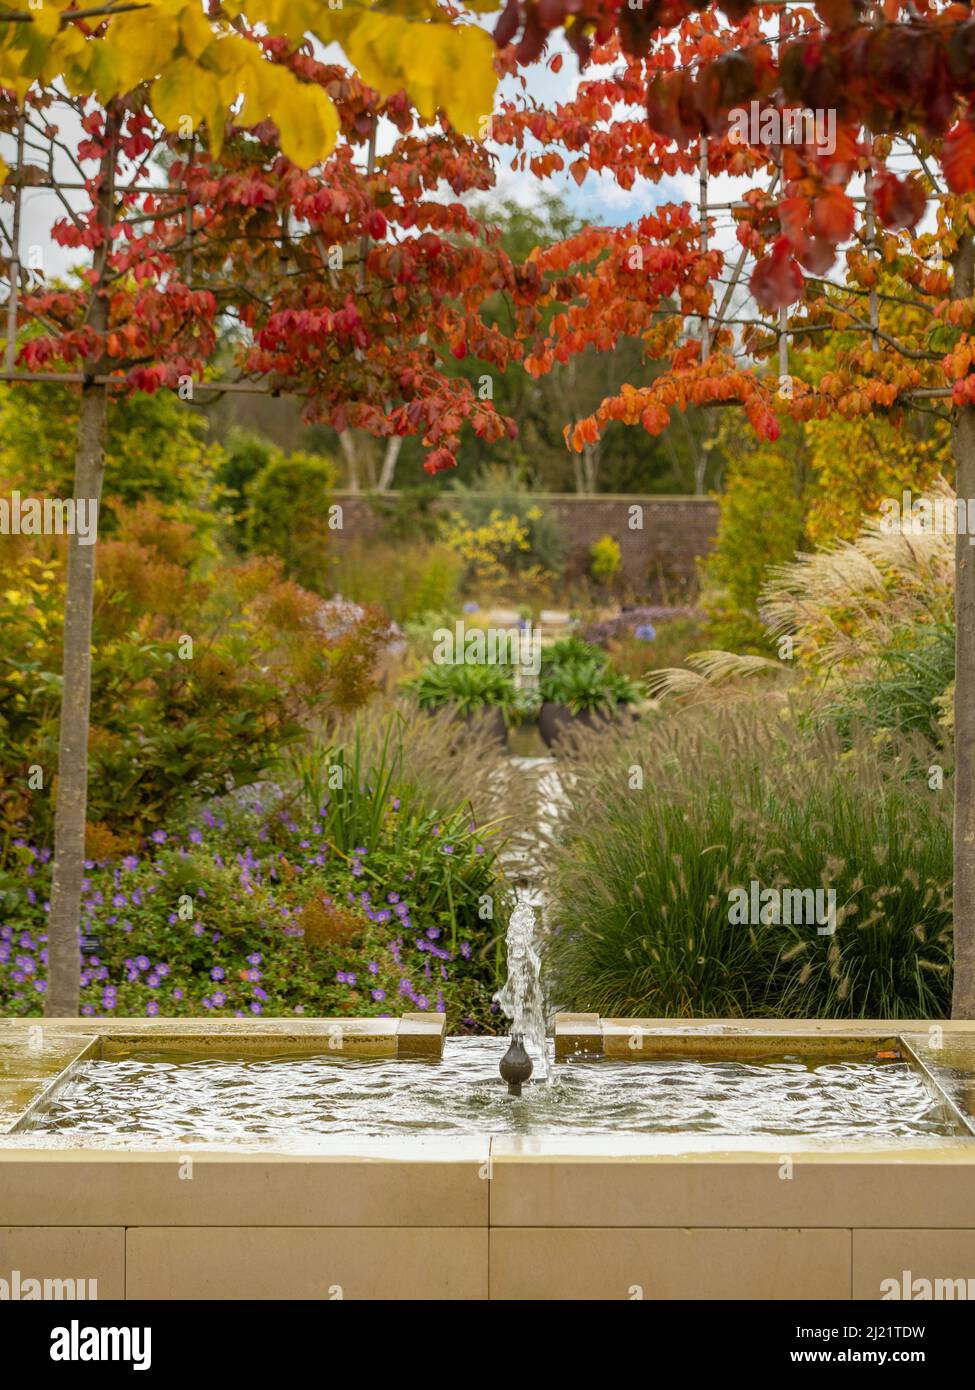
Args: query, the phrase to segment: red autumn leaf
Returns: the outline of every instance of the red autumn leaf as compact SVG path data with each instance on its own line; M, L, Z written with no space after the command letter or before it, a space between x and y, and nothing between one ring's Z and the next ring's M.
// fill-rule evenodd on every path
M923 214L926 201L924 190L916 178L909 176L901 179L888 171L880 175L875 183L874 204L878 216L883 225L892 230L914 227Z
M858 18L858 8L854 0L816 0L815 7L816 11L830 28L837 29L848 27Z
M796 250L801 250L807 242L807 229L810 209L808 199L800 197L782 199L778 206L779 221L782 233Z
M777 240L770 254L758 261L752 273L750 284L751 291L756 301L763 310L770 311L789 305L801 297L804 282L801 270L792 254L788 240L783 236Z
M852 234L855 220L855 211L852 202L843 192L832 191L814 201L812 216L812 229L816 236L834 244L848 240Z
M954 193L960 194L975 190L975 125L968 119L956 124L948 133L944 139L941 156L942 167L949 186Z
M797 257L802 266L813 275L822 275L832 266L836 257L836 249L834 245L820 238L812 238L801 250L797 251Z
M456 458L447 448L440 448L430 453L423 466L425 471L432 476L440 472L456 467Z
M376 241L385 239L387 229L387 222L382 212L375 210L370 212L365 222L365 228L369 237Z

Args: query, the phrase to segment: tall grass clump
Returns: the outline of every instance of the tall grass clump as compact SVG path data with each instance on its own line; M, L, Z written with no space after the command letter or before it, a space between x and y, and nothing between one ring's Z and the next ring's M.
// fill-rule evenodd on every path
M664 718L592 737L579 730L565 751L563 779L568 803L552 868L554 930L547 951L551 995L560 1007L595 1010L606 1016L938 1017L949 1012L951 980L951 811L948 793L929 788L927 769L942 758L918 735L902 734L895 748L852 728L845 739L832 727L811 728L805 711L775 695L760 701L670 709ZM732 923L729 892L754 882L764 888L836 890L836 934L818 934L816 924Z

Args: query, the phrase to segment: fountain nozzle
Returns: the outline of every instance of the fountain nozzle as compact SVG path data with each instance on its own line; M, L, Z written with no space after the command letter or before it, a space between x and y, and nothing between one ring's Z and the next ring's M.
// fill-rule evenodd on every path
M530 1057L523 1045L522 1036L518 1034L512 1034L509 1048L499 1064L500 1075L508 1085L508 1095L521 1097L523 1083L529 1079L533 1070L533 1065Z

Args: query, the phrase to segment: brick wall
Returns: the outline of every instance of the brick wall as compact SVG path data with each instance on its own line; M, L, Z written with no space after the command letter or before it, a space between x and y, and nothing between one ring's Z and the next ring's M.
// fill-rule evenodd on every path
M537 504L553 511L567 545L567 569L576 575L587 569L590 545L602 536L610 535L620 544L624 576L635 591L659 598L680 594L695 586L697 559L706 555L717 529L718 503L710 498L684 497L553 494L537 496ZM332 533L337 546L345 540L375 536L383 524L370 507L365 493L336 492L332 499L343 506L343 529ZM445 494L441 507L451 506L450 495ZM631 517L642 521L642 530L631 524Z

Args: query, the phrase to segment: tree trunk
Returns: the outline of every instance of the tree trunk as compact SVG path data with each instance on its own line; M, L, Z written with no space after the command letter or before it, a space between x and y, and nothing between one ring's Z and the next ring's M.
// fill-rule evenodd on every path
M86 825L92 622L97 544L81 545L77 535L70 537L64 627L63 680L60 721L57 794L54 834L55 847L48 935L49 978L44 1011L50 1017L77 1016L80 1002L80 959L79 936ZM74 499L84 499L89 507L101 497L107 415L107 387L93 384L84 389L79 420L75 466Z
M347 464L348 474L348 489L353 492L359 492L358 452L355 439L351 431L346 429L339 432L339 441Z
M80 924L87 812L88 746L91 687L91 645L97 542L82 546L77 534L69 537L63 644L63 684L61 702L51 899L48 929L48 986L45 998L46 1017L78 1016L80 999ZM89 379L82 390L77 434L73 494L76 503L83 498L90 507L100 508L107 426L107 387L94 380L105 367L100 358L84 364ZM117 118L110 110L105 123L105 152L101 161L97 222L106 234L93 267L95 274L88 318L91 328L100 336L108 329L108 302L105 275L114 219Z
M956 534L955 616L956 620L955 715L954 886L953 894L954 966L952 1018L975 1020L975 550L961 527ZM975 499L975 407L967 406L955 410L952 432L953 451L956 469L955 487L958 498ZM953 260L954 272L953 299L968 299L975 291L975 241L970 234L962 237Z
M583 456L582 454L585 491L590 495L594 495L597 490L598 445L587 442L583 444Z
M396 465L402 447L403 437L399 435L393 435L387 441L383 462L377 489L380 492L386 491L392 488Z

